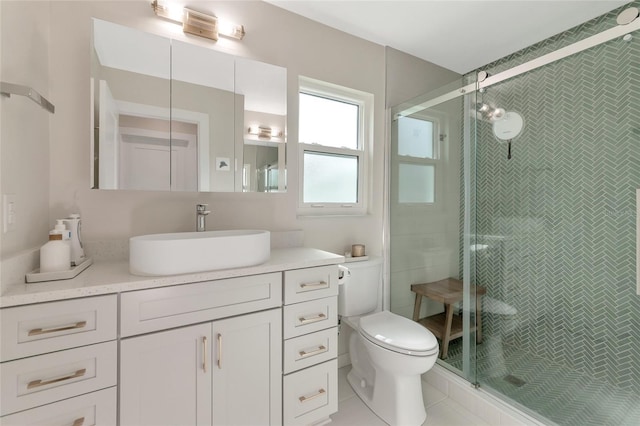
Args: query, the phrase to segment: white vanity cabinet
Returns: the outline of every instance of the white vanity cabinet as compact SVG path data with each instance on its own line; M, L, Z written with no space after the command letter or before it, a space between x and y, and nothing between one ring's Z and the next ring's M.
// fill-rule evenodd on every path
M210 348L211 324L201 324L122 340L120 352L120 425L211 425L211 369Z
M123 264L98 264L73 280L21 287L0 297L0 331L0 426L17 425L137 425L283 425L314 424L328 419L337 409L337 264L343 257L318 250L297 247L273 251L269 262L255 267L149 279L130 276Z
M0 396L0 425L44 424L51 425L113 425L116 421L117 345L117 296L109 295L7 308L0 311L0 321L2 329L2 342L0 372L2 378Z
M126 425L280 425L282 421L281 397L282 391L281 351L282 339L281 313L282 273L273 273L125 293L121 295L122 316L121 325L123 335L169 326L177 328L122 339L120 355L120 425ZM194 322L201 322L195 325L183 326Z
M281 308L217 321L212 324L213 396L213 425L282 425L281 396L282 392L281 347L282 343L281 322Z
M338 410L337 382L337 319L338 269L337 265L326 266L284 271L284 281L283 336L284 337L283 418L283 425L306 425L318 423Z

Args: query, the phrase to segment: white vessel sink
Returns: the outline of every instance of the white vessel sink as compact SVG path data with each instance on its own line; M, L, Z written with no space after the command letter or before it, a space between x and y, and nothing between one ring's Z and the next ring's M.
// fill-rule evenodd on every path
M130 273L135 275L150 276L172 275L251 266L266 262L270 257L270 231L258 230L232 230L230 231L219 231L172 233L145 235L130 238Z

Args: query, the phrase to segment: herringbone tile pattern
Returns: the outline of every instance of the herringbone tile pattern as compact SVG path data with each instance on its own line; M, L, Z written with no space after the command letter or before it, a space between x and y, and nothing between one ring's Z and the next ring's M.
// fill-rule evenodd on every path
M491 87L478 96L478 101L521 113L525 120L525 131L513 143L513 158L508 161L506 144L495 139L489 121L477 121L477 137L472 150L472 219L477 243L489 246L472 256L471 278L488 289L488 296L518 310L515 316L489 310L483 315L485 342L478 346L478 370L482 383L562 425L640 425L640 296L636 295L635 223L636 217L635 189L640 187L640 36L629 42L617 39ZM615 26L616 11L482 68L494 74ZM448 362L461 369L458 341L451 346ZM524 379L526 384L519 388L503 379L508 373Z
M478 346L478 380L482 386L488 386L502 393L512 400L561 425L589 426L618 425L640 425L640 394L611 385L592 376L575 370L565 365L555 363L524 350L508 345L496 338L490 338ZM462 345L459 339L451 344L447 363L462 369ZM525 382L522 386L517 386L504 379L507 374L517 377Z
M511 333L508 342L552 361L568 365L616 386L640 392L640 297L635 294L635 189L640 187L640 42L615 40L487 89L482 101L521 113L525 117L526 127L521 137L513 142L513 158L507 160L505 144L494 139L490 123L480 122L477 149L477 230L480 242L490 247L476 256L477 283L488 287L490 297L503 301L517 309L517 333ZM505 335L504 323L499 317L487 315L485 323L487 334Z

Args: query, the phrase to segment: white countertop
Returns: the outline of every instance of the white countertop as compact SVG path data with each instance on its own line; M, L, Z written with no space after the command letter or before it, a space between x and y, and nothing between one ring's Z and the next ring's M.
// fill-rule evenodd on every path
M136 276L129 273L129 266L127 261L96 262L73 279L34 283L13 285L4 293L0 297L0 308L67 299L108 294L189 283L274 272L343 263L345 260L343 256L311 248L288 248L272 250L270 260L260 265L248 267L211 271L189 274L167 276L149 277Z

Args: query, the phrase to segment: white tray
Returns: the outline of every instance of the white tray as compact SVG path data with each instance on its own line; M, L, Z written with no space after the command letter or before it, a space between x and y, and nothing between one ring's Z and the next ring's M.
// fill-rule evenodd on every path
M42 273L37 269L31 272L26 274L25 281L29 283L69 279L73 278L90 266L93 262L91 258L86 258L81 264L73 267L69 270L65 271L49 272Z
M345 257L345 263L349 263L354 262L364 261L369 259L369 256L367 255L363 256L353 257Z

